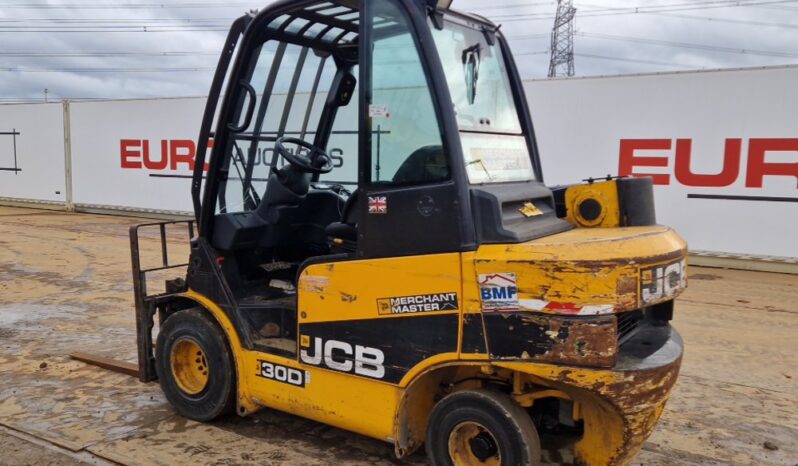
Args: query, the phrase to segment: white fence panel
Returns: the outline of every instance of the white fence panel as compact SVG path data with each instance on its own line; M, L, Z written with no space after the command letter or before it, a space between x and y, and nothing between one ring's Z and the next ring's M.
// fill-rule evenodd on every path
M70 108L72 143L73 193L75 204L79 206L186 212L193 210L190 194L190 182L198 135L205 104L205 98L182 98L176 99L103 101L72 103Z
M61 103L41 104L17 104L0 106L0 197L23 201L62 203L66 202L64 151L64 138L63 107Z
M733 253L798 257L798 110L798 67L541 81L526 82L525 89L534 121L547 184L567 183L608 174L654 174L658 222L673 226L688 240L691 249Z

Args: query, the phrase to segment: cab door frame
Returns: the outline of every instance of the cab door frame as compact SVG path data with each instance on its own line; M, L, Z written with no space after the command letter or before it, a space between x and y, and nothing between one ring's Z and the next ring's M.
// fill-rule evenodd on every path
M361 46L359 76L359 187L362 193L358 210L358 257L366 258L471 251L477 249L477 239L472 217L469 188L456 119L450 104L451 100L443 69L427 23L430 9L421 2L410 0L385 0L394 4L404 13L426 77L442 139L443 149L448 158L450 173L450 180L438 183L391 187L375 185L371 181L372 151L372 135L368 109L372 102L373 35L372 31L374 2L361 1L360 30L359 34ZM382 197L388 204L388 216L368 213L369 198L374 202L380 202ZM392 206L402 215L390 220Z

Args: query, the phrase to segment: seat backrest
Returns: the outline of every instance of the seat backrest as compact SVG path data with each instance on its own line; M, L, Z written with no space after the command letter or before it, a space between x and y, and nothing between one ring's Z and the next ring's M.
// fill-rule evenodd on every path
M293 172L288 169L281 173L274 171L270 174L266 189L261 202L256 209L256 214L268 223L274 224L279 223L279 210L286 208L294 208L300 205L306 196L310 182L307 174Z
M394 183L404 184L419 183L427 183L444 180L449 177L449 167L441 145L428 145L418 149L408 156L396 172L392 179Z
M341 222L346 224L353 225L357 225L357 218L355 206L356 206L359 200L359 189L355 189L346 201L343 207L341 218Z

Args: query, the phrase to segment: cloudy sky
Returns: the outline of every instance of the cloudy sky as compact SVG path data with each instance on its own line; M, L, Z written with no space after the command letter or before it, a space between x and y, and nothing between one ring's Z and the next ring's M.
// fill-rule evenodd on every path
M0 13L0 102L44 99L44 89L48 89L48 99L77 98L122 98L168 96L194 96L206 94L225 33L233 19L250 9L262 8L264 3L253 1L167 0L1 0ZM798 0L587 0L573 0L576 8L575 67L577 76L603 75L792 64L798 63ZM525 79L545 79L548 69L550 33L556 9L556 1L532 0L454 0L454 9L476 12L501 24Z

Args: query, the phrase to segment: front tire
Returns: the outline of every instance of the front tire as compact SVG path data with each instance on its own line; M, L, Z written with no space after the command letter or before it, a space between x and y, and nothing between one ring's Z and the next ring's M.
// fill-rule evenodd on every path
M203 310L197 308L179 311L167 318L160 330L156 346L156 369L161 387L168 401L181 416L201 422L209 421L232 410L235 394L233 359L222 330Z
M431 414L427 429L426 448L428 459L432 466L539 466L541 454L539 436L528 414L507 395L494 390L469 390L450 394L436 404Z

